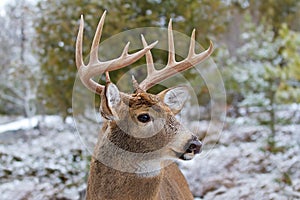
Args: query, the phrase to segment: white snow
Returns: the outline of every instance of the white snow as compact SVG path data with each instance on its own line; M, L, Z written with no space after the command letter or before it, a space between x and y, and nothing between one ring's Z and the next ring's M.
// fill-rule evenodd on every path
M61 124L62 122L62 118L59 116L51 115L47 115L49 116L36 116L29 118L25 118L14 121L9 123L3 124L0 125L0 134L5 132L23 130L29 130L34 128L37 127L40 122L47 124L47 126L52 127L56 124ZM71 118L67 118L67 123L72 123L72 122Z
M247 125L249 116L240 117L240 122L227 125L221 136L216 132L207 133L208 122L190 122L190 127L197 133L205 136L203 152L192 161L180 161L179 165L189 184L192 192L197 200L252 199L300 199L300 159L299 155L300 149L300 124L295 122L294 124L278 125L275 139L277 147L283 147L282 151L276 153L266 152L266 139L270 133L268 127L256 125L252 122ZM0 140L0 188L1 200L18 199L79 199L83 198L86 187L86 182L90 153L80 140L93 144L96 140L99 123L86 119L80 124L76 128L84 130L85 134L79 139L75 127L69 125L74 123L72 118L67 118L65 122L58 116L35 116L30 120L17 118L12 122L0 125L0 136L13 135L11 140ZM20 129L25 130L18 134L10 133ZM38 125L38 129L34 130L30 128ZM23 133L28 136L20 138Z
M7 124L1 125L0 126L0 133L11 131L24 130L32 129L38 125L39 118L37 117L33 117L29 119L27 118L21 119Z

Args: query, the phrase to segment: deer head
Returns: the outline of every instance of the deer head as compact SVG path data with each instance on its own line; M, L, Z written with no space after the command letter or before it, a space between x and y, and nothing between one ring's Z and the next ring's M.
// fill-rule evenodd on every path
M167 89L157 94L153 94L147 93L147 90L158 83L174 75L190 68L206 59L213 52L213 47L212 42L207 50L199 54L195 54L195 30L192 32L188 56L183 60L178 63L175 59L175 53L171 19L168 28L168 36L169 50L168 61L166 67L160 70L156 70L154 66L151 50L158 41L148 45L143 35L141 36L143 47L140 51L132 54L128 54L129 43L125 46L122 54L118 58L108 61L100 61L98 58L98 49L106 13L105 11L100 20L92 43L89 63L85 65L82 58L82 46L84 23L82 15L76 43L76 63L81 81L87 88L101 96L101 103L100 110L101 114L106 120L103 130L102 136L96 147L95 152L96 157L103 153L103 149L108 149L110 145L114 145L125 151L145 154L152 153L150 157L145 159L163 161L163 160L176 159L190 160L201 151L202 144L193 133L186 128L176 119L175 115L180 112L189 96L187 88L182 86ZM144 55L146 56L147 66L147 78L139 84L133 77L134 94L127 94L120 91L115 84L110 81L109 72L125 67L135 62ZM106 85L101 85L93 80L92 77L106 73Z

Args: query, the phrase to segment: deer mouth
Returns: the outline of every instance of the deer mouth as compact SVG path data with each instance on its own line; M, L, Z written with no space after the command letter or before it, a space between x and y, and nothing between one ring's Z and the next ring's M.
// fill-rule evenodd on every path
M188 146L185 151L184 153L176 153L178 157L182 160L189 160L193 159L195 155L200 153L202 150L202 143L197 139L193 139L188 145Z
M190 160L194 158L197 153L193 152L194 151L187 150L185 153L181 154L179 158L182 160Z
M187 149L183 154L181 151L181 153L174 151L173 152L175 153L176 157L182 160L192 160L195 156L195 155L200 153L201 151L201 149L197 150L195 150Z

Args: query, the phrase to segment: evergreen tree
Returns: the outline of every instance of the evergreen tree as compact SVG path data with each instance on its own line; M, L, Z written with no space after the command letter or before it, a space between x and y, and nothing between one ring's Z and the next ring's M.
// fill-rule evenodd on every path
M242 29L241 40L243 45L237 49L237 55L232 57L225 62L226 67L223 72L224 72L226 83L229 87L233 85L237 93L243 95L237 104L239 108L244 107L249 111L252 107L260 108L259 112L265 112L269 114L267 118L263 115L259 115L258 119L261 123L266 124L270 127L271 133L270 137L268 141L268 145L275 145L274 140L276 129L275 125L278 123L278 116L276 115L277 105L285 103L289 104L295 102L300 103L299 94L300 96L299 73L299 42L300 34L296 32L289 30L284 23L278 31L279 35L276 34L271 25L261 24L258 26L253 22L251 16L247 13Z
M40 98L44 103L49 112L56 113L60 113L65 117L71 113L72 93L72 89L76 73L77 72L74 61L75 47L75 41L78 29L78 23L80 15L84 13L85 19L85 28L83 52L83 57L87 58L93 35L99 19L104 10L108 10L108 16L105 21L105 25L102 37L102 42L106 38L120 32L134 28L154 26L157 27L165 27L170 17L174 18L174 30L180 31L189 35L192 29L196 27L198 36L197 40L204 41L208 36L216 35L225 30L225 23L228 18L226 12L226 5L219 0L209 1L192 1L188 0L182 1L177 0L163 1L147 0L149 1L133 1L125 0L103 1L93 0L75 1L67 0L63 1L57 0L53 1L47 0L38 3L39 13L38 20L36 21L37 41L37 52L40 62L43 75L43 80L39 88ZM117 80L127 69L121 69L111 75L113 81ZM167 54L154 53L154 60L161 59L165 63Z

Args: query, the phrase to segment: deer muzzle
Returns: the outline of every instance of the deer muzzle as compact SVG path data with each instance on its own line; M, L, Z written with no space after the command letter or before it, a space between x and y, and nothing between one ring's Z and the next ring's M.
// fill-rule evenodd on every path
M196 138L194 139L193 140L189 142L189 145L186 151L187 153L191 153L198 154L202 151L202 143Z
M202 150L202 145L201 140L200 142L196 136L193 136L191 140L188 142L187 147L185 151L180 157L180 159L185 160L191 160L195 155L200 153Z

